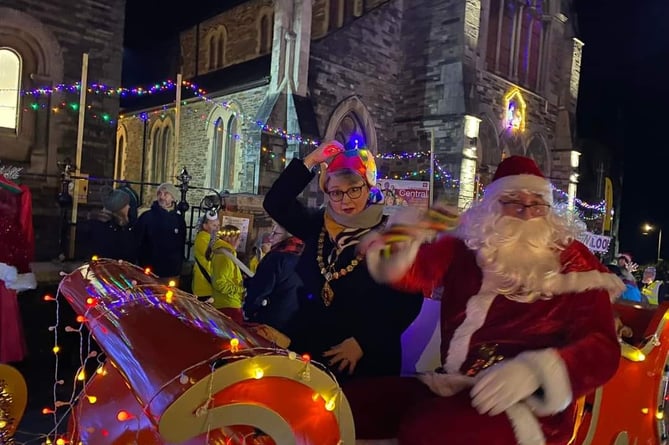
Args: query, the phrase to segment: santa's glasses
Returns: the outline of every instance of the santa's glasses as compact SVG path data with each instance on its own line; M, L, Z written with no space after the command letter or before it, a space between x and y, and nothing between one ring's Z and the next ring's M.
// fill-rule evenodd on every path
M500 200L499 203L507 210L516 215L520 216L524 215L526 211L533 217L539 217L546 216L550 210L551 206L547 204L538 203L532 204L525 204L521 202L515 201L504 201Z

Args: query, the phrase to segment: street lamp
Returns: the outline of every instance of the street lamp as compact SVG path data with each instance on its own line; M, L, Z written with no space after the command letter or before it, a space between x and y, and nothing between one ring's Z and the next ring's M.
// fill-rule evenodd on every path
M657 227L647 223L645 223L642 227L642 232L644 235L648 235L649 233L654 231L657 230L658 232L658 236L657 257L657 261L659 264L661 257L661 251L662 233L662 229L661 227Z

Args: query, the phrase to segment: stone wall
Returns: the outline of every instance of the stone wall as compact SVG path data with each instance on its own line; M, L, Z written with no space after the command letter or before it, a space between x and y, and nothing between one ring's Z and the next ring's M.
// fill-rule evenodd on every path
M72 85L81 80L82 53L89 53L88 82L108 85L116 89L121 83L122 46L125 4L124 0L78 2L66 0L51 2L35 0L0 0L0 46L15 48L22 55L25 70L22 89L54 86L58 84ZM54 258L60 253L58 242L59 210L55 197L59 187L57 162L69 157L74 162L79 113L68 106L62 108L61 103L79 104L78 93L61 92L36 98L23 96L21 106L23 110L19 130L19 138L0 135L0 143L4 148L0 160L24 167L26 174L22 179L32 188L34 200L33 210L38 260ZM115 125L113 121L118 113L118 97L101 94L88 94L81 171L96 176L113 177L115 149ZM79 213L83 218L87 214L85 205ZM37 112L31 109L33 103L40 104ZM91 184L90 191L95 195L97 188ZM109 116L111 122L103 120L101 116ZM45 175L54 175L45 180Z

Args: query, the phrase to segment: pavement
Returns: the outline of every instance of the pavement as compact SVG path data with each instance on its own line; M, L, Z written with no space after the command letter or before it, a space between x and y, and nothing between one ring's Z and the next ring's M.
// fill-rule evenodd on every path
M54 409L54 400L67 401L71 400L76 375L80 365L80 333L65 332L65 326L77 327L76 315L63 297L56 301L44 301L45 294L56 296L61 271L73 270L77 265L61 265L53 264L34 267L40 283L38 289L21 293L18 298L28 350L28 355L24 361L10 364L21 372L27 381L28 391L28 406L14 438L17 444L33 444L38 445L46 442L46 435L54 430L64 434L67 424L67 406L58 408L55 415L41 413L44 408ZM57 332L60 351L57 358L54 352L55 336ZM84 332L84 347L89 336ZM82 382L78 382L77 389L81 390ZM59 420L61 425L56 429L55 425ZM50 437L53 444L55 436L52 434ZM62 380L62 384L55 384L57 380ZM54 330L49 329L54 326L58 327Z

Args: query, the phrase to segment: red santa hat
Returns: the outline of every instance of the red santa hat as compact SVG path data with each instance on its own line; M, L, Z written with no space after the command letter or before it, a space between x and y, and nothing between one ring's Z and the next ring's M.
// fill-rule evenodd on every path
M485 199L498 199L506 193L513 192L524 191L541 195L548 205L553 203L553 190L550 182L543 174L535 162L531 158L520 156L510 156L501 162L497 169L492 182L486 187L485 194Z

